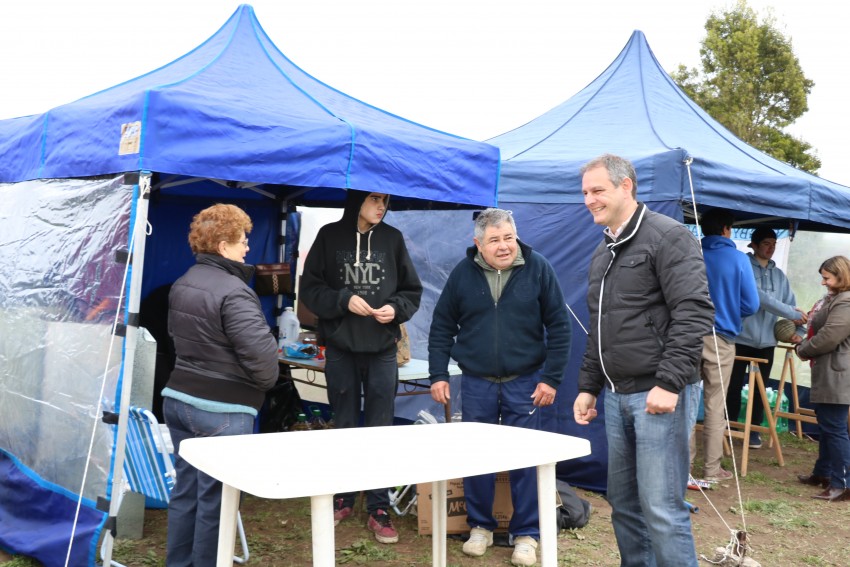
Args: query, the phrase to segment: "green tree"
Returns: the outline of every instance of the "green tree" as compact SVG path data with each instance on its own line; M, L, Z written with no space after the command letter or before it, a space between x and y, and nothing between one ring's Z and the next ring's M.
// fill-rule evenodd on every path
M701 43L700 52L702 71L682 65L671 76L690 98L743 141L780 160L815 174L822 164L810 144L787 133L783 130L808 110L807 98L815 83L806 78L792 48L791 39L786 37L777 29L775 19L771 14L759 21L756 12L747 5L745 0L741 0L729 11L711 13L705 25L707 34Z

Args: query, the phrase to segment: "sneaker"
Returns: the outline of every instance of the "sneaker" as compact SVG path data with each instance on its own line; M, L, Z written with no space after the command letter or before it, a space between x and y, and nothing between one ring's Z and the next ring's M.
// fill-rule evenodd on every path
M464 544L462 550L465 555L478 557L484 555L488 547L493 546L493 532L483 528L476 527L471 529L469 538Z
M727 481L733 478L735 476L730 472L722 468L719 468L717 472L711 475L706 475L704 479L705 480L712 483L717 482Z
M511 559L511 564L517 566L531 566L536 565L536 550L538 546L538 542L533 537L527 536L520 536L514 539L514 550Z
M353 512L352 507L344 505L344 501L341 498L334 501L334 526L336 526L343 520L350 516Z
M749 448L758 449L762 447L762 441L759 433L755 432L751 432L749 440Z
M399 538L398 533L393 526L389 515L386 510L380 509L370 515L367 526L375 535L376 540L380 543L387 544L397 543Z

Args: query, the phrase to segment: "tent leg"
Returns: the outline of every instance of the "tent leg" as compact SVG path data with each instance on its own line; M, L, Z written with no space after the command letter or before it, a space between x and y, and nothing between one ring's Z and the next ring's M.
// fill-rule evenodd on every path
M138 330L137 324L127 324L126 329L120 387L121 395L119 405L120 412L113 457L112 483L109 489L110 504L109 516L117 518L120 499L115 497L116 491L120 491L123 481L123 469L126 441L128 414L133 378L133 369ZM131 228L130 241L131 251L130 282L125 311L128 315L136 315L139 311L145 248L151 181L151 172L142 172L139 179L138 192L135 199L135 221ZM107 533L102 552L103 565L110 565L113 546L113 539L111 533Z

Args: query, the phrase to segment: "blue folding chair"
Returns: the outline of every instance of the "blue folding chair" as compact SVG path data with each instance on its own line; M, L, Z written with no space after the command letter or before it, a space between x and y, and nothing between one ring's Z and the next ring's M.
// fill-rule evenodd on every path
M124 465L124 482L118 495L119 507L124 494L129 491L140 493L147 497L168 504L175 481L175 472L168 442L155 416L147 409L132 406L129 410ZM249 551L242 521L241 514L237 513L237 527L242 552L242 556L234 556L234 563L245 564L249 558ZM114 560L110 564L116 567L125 567Z

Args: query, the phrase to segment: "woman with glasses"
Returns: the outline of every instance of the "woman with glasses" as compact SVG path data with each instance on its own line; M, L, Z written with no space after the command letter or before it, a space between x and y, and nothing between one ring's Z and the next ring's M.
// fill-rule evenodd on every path
M278 377L277 344L264 315L257 295L248 284L255 268L244 263L252 222L244 211L233 205L217 204L198 213L191 222L188 240L197 262L173 284L169 297L168 331L173 340L176 354L175 366L163 391L163 412L175 449L176 479L168 509L167 562L168 567L182 567L215 565L217 548L222 487L220 482L196 469L180 457L180 443L187 438L248 434L253 431L254 419L264 400L265 392L275 384Z

